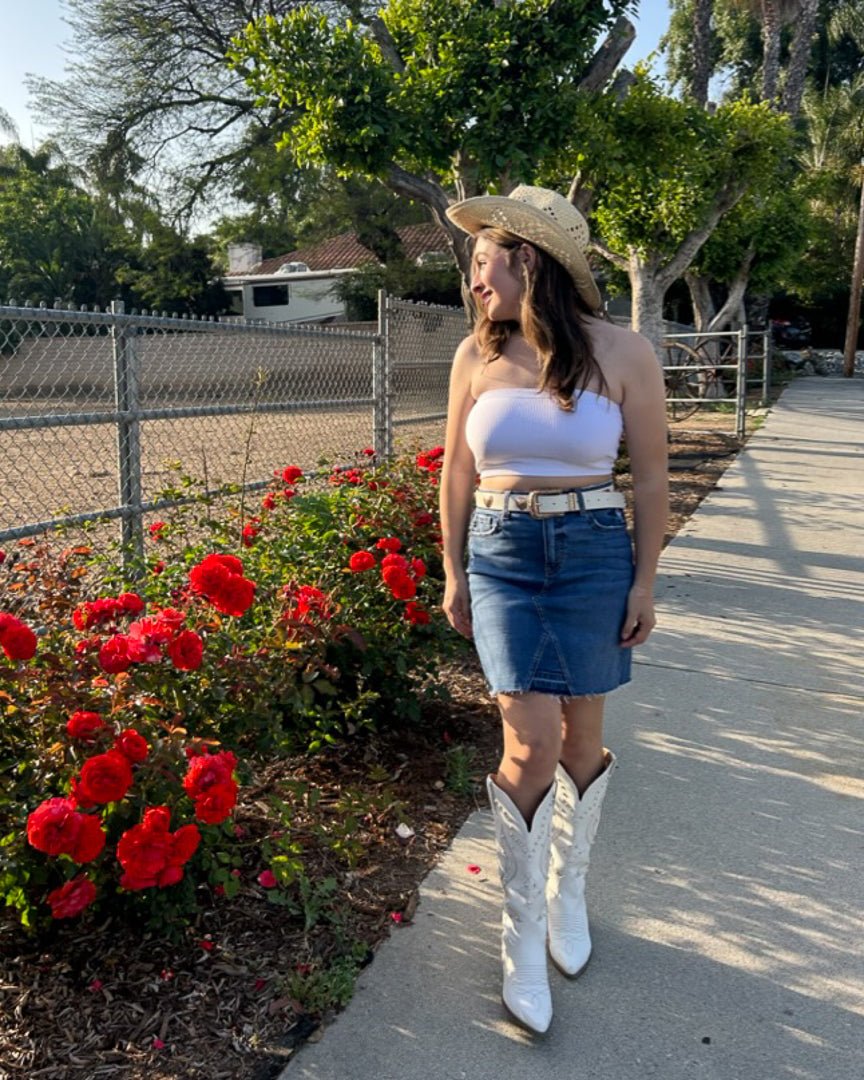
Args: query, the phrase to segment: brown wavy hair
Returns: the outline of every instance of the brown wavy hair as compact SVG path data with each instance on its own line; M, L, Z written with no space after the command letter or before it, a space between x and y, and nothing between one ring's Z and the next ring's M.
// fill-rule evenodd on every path
M475 304L476 316L474 330L484 362L490 363L499 358L514 331L520 329L525 339L537 352L541 361L540 389L550 392L565 410L572 410L574 392L586 389L592 380L596 380L601 392L607 392L608 387L584 328L585 317L593 314L580 296L568 271L550 255L534 245L530 245L536 253L535 267L530 270L523 262L518 269L522 284L519 322L490 320L481 305ZM503 229L487 227L475 234L474 241L483 236L507 251L508 266L514 271L516 249L529 242Z

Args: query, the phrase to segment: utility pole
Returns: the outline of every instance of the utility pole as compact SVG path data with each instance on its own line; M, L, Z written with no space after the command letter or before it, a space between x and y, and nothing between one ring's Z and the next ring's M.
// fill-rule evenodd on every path
M862 158L859 179L861 186L860 206L849 305L844 354L843 377L852 378L855 372L855 357L860 318L862 283L864 279L864 160Z

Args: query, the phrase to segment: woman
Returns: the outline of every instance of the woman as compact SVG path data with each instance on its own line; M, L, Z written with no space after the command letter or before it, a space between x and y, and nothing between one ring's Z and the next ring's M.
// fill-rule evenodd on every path
M487 782L494 818L504 896L502 928L503 1000L512 1016L533 1032L545 1032L552 1016L545 947L558 967L571 978L583 971L591 952L584 893L590 850L615 757L602 744L604 694L629 680L632 647L644 642L654 625L653 585L668 512L664 386L656 355L647 340L600 317L601 299L584 254L589 239L586 221L565 198L547 189L521 186L508 197L476 197L449 207L448 218L474 237L471 288L478 310L474 333L458 346L452 372L440 498L446 579L443 607L452 627L475 642L490 690L497 700L503 721L503 754L498 770ZM612 469L624 431L632 470L635 522L633 546L625 527L623 496L612 489Z

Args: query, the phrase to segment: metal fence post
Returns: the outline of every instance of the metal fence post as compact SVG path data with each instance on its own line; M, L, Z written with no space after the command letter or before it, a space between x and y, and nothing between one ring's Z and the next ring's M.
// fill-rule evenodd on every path
M744 440L746 425L746 397L747 387L746 376L748 333L748 328L745 324L738 333L737 377L736 384L736 434L739 440Z
M122 511L121 528L124 572L129 581L136 576L135 560L140 568L144 558L142 509L141 463L138 379L138 358L135 346L136 327L115 321L110 328L113 349L115 401L117 414L117 444L119 487L119 503ZM123 315L126 307L122 301L111 301L111 315Z
M389 297L384 289L378 291L378 338L373 344L373 444L373 448L379 460L388 459L392 453L392 415L390 395L390 360L391 354Z
M769 405L771 386L771 345L770 330L766 329L763 333L763 368L762 391L761 405L765 406Z

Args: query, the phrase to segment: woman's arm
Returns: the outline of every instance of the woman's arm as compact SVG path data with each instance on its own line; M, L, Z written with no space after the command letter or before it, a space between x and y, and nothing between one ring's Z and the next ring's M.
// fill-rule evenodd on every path
M656 622L653 600L654 583L668 518L668 464L665 392L662 371L653 348L646 339L635 335L623 380L622 414L633 482L635 571L625 622L622 628L622 644L630 647L646 640Z
M465 438L465 422L474 400L471 391L471 379L480 358L473 336L461 342L456 352L451 373L444 458L440 483L440 511L445 579L445 589L442 607L451 625L467 638L471 636L470 602L464 564L465 547L476 477L475 461Z

